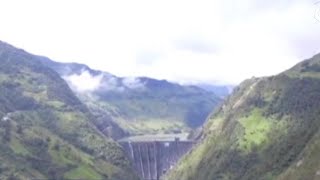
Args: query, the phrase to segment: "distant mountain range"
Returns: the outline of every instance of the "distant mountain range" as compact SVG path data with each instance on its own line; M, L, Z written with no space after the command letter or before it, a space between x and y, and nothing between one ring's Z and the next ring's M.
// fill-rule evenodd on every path
M185 131L189 131L202 125L211 111L222 101L222 97L217 96L214 89L208 91L196 86L184 86L164 80L160 80L144 77L128 78L130 77L118 77L106 72L94 70L83 64L71 63L58 63L44 57L39 57L45 66L52 68L61 75L77 95L89 108L97 118L98 127L107 134L117 139L128 134L137 134L176 133ZM223 87L215 87L220 96L226 96L228 89Z
M305 180L320 179L320 67L320 53L310 59L302 62L290 69L278 75L269 77L248 79L235 88L233 93L216 111L205 124L198 138L202 141L181 161L179 165L172 170L166 179L173 180L188 180L192 179L203 180L222 179L237 180Z

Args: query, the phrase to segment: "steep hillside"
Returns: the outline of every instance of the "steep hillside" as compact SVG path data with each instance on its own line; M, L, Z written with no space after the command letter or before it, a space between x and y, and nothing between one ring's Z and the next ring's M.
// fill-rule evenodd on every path
M119 145L99 132L93 124L95 119L86 107L77 98L70 89L65 81L54 71L42 65L38 59L22 50L13 47L0 41L0 163L0 179L106 179L118 180L129 179L137 179L122 151Z
M288 179L292 180L315 179L320 179L320 138L320 55L316 55L312 59L304 61L291 69L276 76L261 78L255 78L247 80L240 85L228 99L214 114L206 124L202 134L202 139L198 146L180 162L180 164L166 178L172 180L178 179L182 180L193 179L203 180L222 179L242 180L261 179L265 180L274 179Z
M159 133L175 133L180 131L184 131L201 126L213 108L222 100L213 93L194 86L183 86L163 80L157 80L145 77L133 78L121 78L104 72L93 70L84 65L73 63L57 63L47 58L41 57L40 58L44 64L58 72L62 77L66 79L70 86L82 101L93 111L96 116L104 117L96 124L108 124L103 129L110 127L108 132L112 134L116 139L125 133L117 133L120 129L115 125L118 124L123 129L132 134ZM81 83L89 85L83 87ZM112 130L115 126L116 130Z

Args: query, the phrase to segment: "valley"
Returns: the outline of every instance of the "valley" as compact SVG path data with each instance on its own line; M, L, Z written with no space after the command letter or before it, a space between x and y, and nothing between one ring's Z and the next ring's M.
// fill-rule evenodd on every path
M185 86L163 80L158 80L144 77L130 78L117 77L108 73L90 69L87 65L72 63L58 63L44 57L33 55L27 52L0 41L0 135L2 144L0 144L0 179L14 178L24 180L37 178L66 179L87 179L134 180L138 179L147 180L158 180L167 172L174 167L181 157L188 153L196 142L188 135L202 126L213 109L223 100L212 92L207 91L196 86ZM90 87L90 82L98 80L94 87ZM84 87L80 87L79 82L84 83Z
M320 180L320 0L288 0L282 1L248 0L244 1L224 0L202 1L156 1L142 0L102 1L74 0L63 1L0 1L0 180Z
M0 180L13 178L24 180L39 178L68 179L139 180L188 180L192 179L205 180L217 179L246 180L256 179L267 180L271 179L282 180L318 179L320 163L316 161L320 156L318 149L320 126L319 120L320 94L320 54L316 55L277 75L265 77L247 79L237 86L229 96L223 99L215 94L193 85L184 86L166 81L142 77L133 78L117 77L108 73L90 69L87 65L71 63L58 63L40 56L36 56L0 41L0 162ZM85 82L83 88L80 82ZM90 85L94 81L94 86Z
M184 133L188 132L201 126L214 108L222 102L222 97L217 96L213 91L209 91L193 85L182 85L164 80L159 80L146 77L118 77L109 73L92 69L83 64L73 63L61 63L53 61L46 57L38 56L39 60L41 60L42 64L55 71L65 80L76 95L90 110L96 117L98 126L102 125L109 127L107 134L111 135L116 134L113 138L118 139L128 135ZM216 87L220 93L226 94L230 93L230 88ZM90 86L90 82L96 83ZM122 131L121 134L116 133Z

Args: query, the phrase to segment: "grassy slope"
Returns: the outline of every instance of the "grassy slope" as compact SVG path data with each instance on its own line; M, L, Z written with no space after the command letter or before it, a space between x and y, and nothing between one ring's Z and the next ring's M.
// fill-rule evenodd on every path
M200 180L223 179L288 179L292 180L305 179L319 179L320 175L319 166L320 152L319 154L320 143L319 139L320 115L320 74L320 56L318 55L309 60L299 64L293 68L279 75L273 77L247 80L238 87L233 94L217 112L211 118L207 123L203 131L202 142L189 154L180 162L180 164L165 178L170 179L196 179Z
M73 179L77 178L92 179L137 179L131 169L128 162L119 146L112 140L106 137L99 132L92 123L93 117L84 105L77 99L64 81L53 71L41 65L30 54L6 44L0 42L0 153L0 179L14 178L21 179L30 179L34 178L43 179Z

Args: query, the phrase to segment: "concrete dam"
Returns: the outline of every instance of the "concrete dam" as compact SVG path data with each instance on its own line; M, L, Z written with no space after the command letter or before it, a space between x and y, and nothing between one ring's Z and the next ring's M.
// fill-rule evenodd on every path
M136 171L142 180L159 180L161 176L173 167L181 157L189 151L193 147L194 142L186 139L180 139L179 137L167 138L150 138L148 139L131 138L124 139L119 141L128 157L132 163Z

